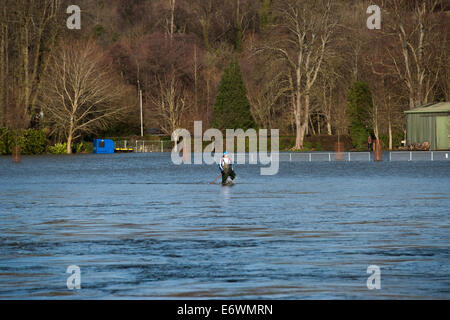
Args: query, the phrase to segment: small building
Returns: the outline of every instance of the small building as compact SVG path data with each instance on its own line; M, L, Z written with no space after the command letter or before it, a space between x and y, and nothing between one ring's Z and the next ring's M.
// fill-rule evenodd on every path
M450 102L441 102L439 103L433 103L422 106L406 111L407 121L406 143L409 145L416 143L430 142L431 150L450 150Z
M96 154L113 154L115 149L114 141L109 139L94 139L93 144L93 153Z

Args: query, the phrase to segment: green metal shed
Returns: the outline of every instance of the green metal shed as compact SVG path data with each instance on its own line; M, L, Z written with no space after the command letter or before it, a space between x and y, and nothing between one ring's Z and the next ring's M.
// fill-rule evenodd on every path
M422 106L406 111L405 112L407 116L407 144L429 142L431 146L431 150L450 150L450 102L441 102L439 103L434 103Z

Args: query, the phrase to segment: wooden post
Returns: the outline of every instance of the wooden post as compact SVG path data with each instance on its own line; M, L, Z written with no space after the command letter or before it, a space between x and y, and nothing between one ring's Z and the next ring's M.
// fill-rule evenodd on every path
M381 140L379 139L375 139L373 145L374 161L382 161L382 155L383 157L382 148Z
M344 151L344 143L342 142L336 142L334 146L335 152L335 161L344 161L345 154Z
M14 146L12 150L12 161L15 163L19 163L21 160L21 150L20 146Z

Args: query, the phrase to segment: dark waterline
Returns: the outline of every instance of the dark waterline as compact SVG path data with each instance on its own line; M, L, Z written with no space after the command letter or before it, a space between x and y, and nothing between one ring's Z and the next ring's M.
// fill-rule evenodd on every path
M450 162L312 162L280 163L280 173L275 176L261 176L257 165L237 165L237 184L231 188L208 184L218 175L217 166L176 166L171 163L169 154L128 154L123 155L93 155L22 157L22 163L13 164L10 157L0 157L0 299L30 299L55 298L59 299L158 298L261 298L307 299L450 298L449 235L450 191ZM79 265L82 276L81 290L67 290L68 265ZM368 265L378 265L381 269L381 290L367 290Z

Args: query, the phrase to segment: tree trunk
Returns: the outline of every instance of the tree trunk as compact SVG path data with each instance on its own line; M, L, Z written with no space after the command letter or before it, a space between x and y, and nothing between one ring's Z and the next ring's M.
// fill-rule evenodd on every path
M303 149L304 130L301 125L300 117L295 116L296 136L296 143L294 149L299 150Z
M28 111L29 106L30 90L31 89L29 73L29 37L28 26L26 22L23 31L23 45L22 49L23 59L24 84L23 101L23 121L25 121ZM20 126L25 126L25 123L21 123Z
M72 146L71 148L73 138L74 124L73 117L71 117L70 122L70 124L67 139L67 151L66 149L67 154L71 154L72 152Z
M303 150L304 139L306 135L306 131L308 126L308 124L306 120L300 127L298 131L298 136L299 144L299 149Z
M203 39L206 51L210 51L209 32L210 23L208 18L203 18L205 19L200 19L200 23L202 28L202 31Z
M304 129L303 138L305 135L305 131L307 135L308 133L309 135L308 126L308 120L310 117L310 97L310 93L308 89L307 90L305 94L305 98L304 115L304 121L303 126L306 128ZM303 143L303 140L302 141Z
M198 72L197 51L197 47L195 44L194 49L194 106L196 114L195 116L197 116L199 115L198 96Z
M309 119L311 130L313 135L316 135L316 133L313 122L312 116L310 116Z
M171 4L170 2L171 8L171 13L170 30L170 37L171 41L173 39L174 31L174 14L176 2L176 0L171 0Z
M388 123L388 127L389 145L389 150L392 150L393 147L392 142L392 131L391 106L391 97L392 96L388 95L388 104L387 109Z
M72 133L69 133L69 135L67 141L67 151L66 149L67 154L72 154L72 146L71 148L72 142L72 135L73 137Z
M305 94L305 101L304 108L301 107L300 93L297 90L297 98L295 99L296 107L295 113L296 135L296 144L294 149L301 150L303 149L303 144L305 136L307 132L309 121L310 116L309 115L310 97L310 93L308 90ZM303 117L300 116L303 115Z
M409 101L410 109L412 109L416 107L414 100L414 93L411 89L409 95Z
M210 78L209 73L208 73L206 81L206 117L207 125L210 126L211 124L210 107L209 109L210 103Z
M388 126L389 142L389 150L392 150L393 146L392 139L393 141L392 136L392 128L390 119L389 118Z
M321 118L320 114L317 114L317 125L318 129L317 131L320 136L321 134Z
M302 150L303 148L303 144L305 132L304 128L299 124L297 125L296 123L296 144L294 148L294 149L298 150Z
M326 117L327 127L327 134L331 136L332 134L332 128L330 118L329 116Z
M292 99L292 103L294 107L294 113L296 132L296 142L294 148L294 149L299 150L303 149L303 145L304 131L302 131L301 124L301 117L300 94L298 90L297 90L296 94Z

